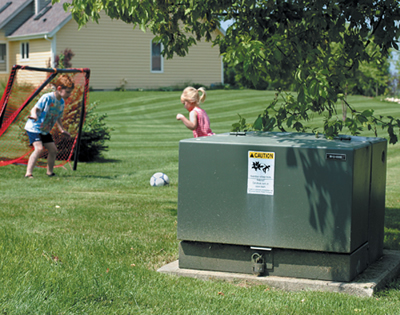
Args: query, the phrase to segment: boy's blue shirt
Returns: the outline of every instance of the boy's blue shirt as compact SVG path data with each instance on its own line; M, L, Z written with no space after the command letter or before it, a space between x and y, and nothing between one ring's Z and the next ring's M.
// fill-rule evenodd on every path
M49 92L51 93L44 94L35 105L40 110L37 121L29 118L25 126L25 130L35 133L48 134L51 130L55 124L58 118L62 117L63 112L65 103L63 99L57 100L54 92Z

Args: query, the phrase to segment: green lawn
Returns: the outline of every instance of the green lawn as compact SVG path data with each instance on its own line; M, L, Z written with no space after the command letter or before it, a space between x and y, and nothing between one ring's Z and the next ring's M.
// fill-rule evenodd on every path
M187 115L179 100L180 92L91 92L90 101L99 101L98 111L108 113L107 123L114 129L104 161L96 163L79 163L77 171L72 171L69 166L56 170L58 177L48 178L43 169L35 169L33 180L24 179L25 167L12 165L0 168L0 314L398 314L400 307L400 278L387 289L370 298L360 298L336 293L302 292L291 293L245 282L206 281L165 275L155 272L159 267L178 258L178 241L176 237L178 170L178 150L179 140L193 137L192 133L175 119L177 112ZM252 121L274 97L274 92L246 90L209 90L204 107L209 114L213 131L217 133L229 132L232 123L238 120L238 113ZM385 237L385 248L400 250L400 145L389 145L388 156ZM400 117L400 105L362 97L349 97L349 102L359 109L374 107L378 114L389 114ZM149 185L150 175L161 170L169 176L171 183L168 187L154 188ZM315 126L321 118L317 117L310 125Z

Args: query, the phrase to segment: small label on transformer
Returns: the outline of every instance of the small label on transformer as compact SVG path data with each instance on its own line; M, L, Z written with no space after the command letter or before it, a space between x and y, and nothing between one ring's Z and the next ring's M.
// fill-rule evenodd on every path
M248 151L248 176L247 193L251 194L274 195L274 179L275 157L275 152L270 152Z
M346 159L346 154L329 153L326 153L326 159L335 160L341 160L345 161Z

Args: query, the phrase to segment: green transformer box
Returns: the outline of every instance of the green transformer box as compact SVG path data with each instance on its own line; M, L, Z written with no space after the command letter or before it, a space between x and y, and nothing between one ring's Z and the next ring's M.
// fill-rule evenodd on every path
M261 276L269 275L349 282L383 255L387 141L381 138L346 136L340 136L332 140L312 134L273 132L240 132L183 140L179 144L179 175L177 236L179 240L179 267L185 269L207 270L255 274Z

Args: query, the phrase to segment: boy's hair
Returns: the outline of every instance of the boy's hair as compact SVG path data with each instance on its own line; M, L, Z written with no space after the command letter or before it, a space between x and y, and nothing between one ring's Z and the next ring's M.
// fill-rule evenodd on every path
M185 88L181 96L181 102L188 101L194 102L198 105L200 102L204 102L206 98L206 94L205 89L204 87L201 87L198 89L190 86ZM202 94L200 97L199 92L202 92Z
M54 83L54 84L56 88L59 86L63 89L70 88L70 89L74 89L74 83L70 76L63 74L65 75L60 75Z

